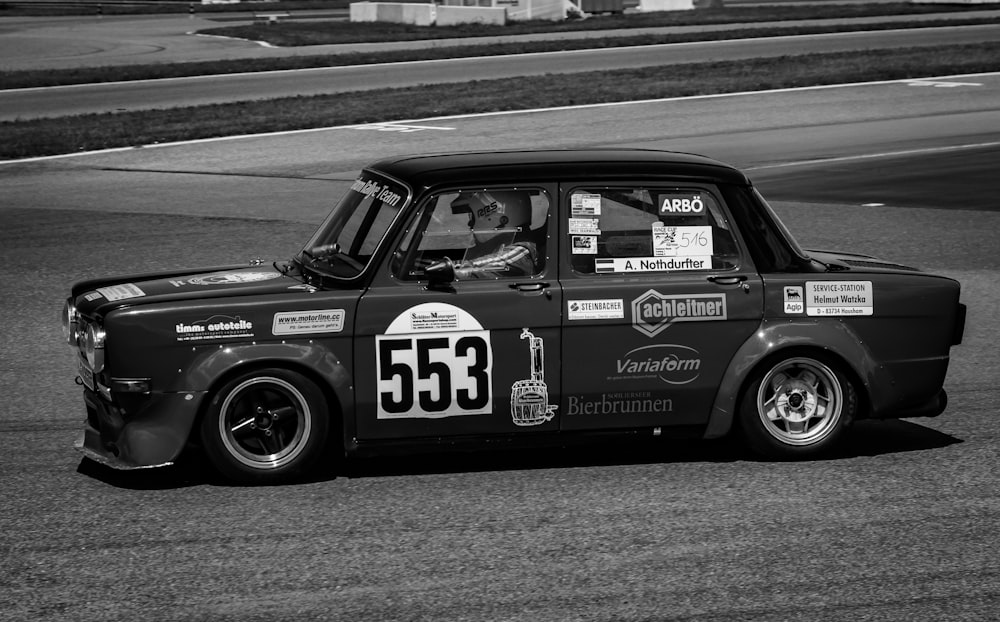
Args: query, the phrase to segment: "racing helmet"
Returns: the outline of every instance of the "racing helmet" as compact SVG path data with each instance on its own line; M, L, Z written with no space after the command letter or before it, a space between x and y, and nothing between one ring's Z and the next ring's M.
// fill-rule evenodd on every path
M471 210L470 225L472 229L481 231L485 230L524 227L530 226L532 215L531 200L529 194L525 191L485 191L473 193L468 204Z

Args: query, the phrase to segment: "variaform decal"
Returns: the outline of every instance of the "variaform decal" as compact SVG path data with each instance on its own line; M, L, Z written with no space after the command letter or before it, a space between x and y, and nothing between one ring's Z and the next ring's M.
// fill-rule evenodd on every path
M608 378L610 380L631 380L641 378L657 378L664 383L672 385L683 385L691 383L699 377L702 362L699 351L691 347L674 344L654 344L633 349L616 359L615 375Z

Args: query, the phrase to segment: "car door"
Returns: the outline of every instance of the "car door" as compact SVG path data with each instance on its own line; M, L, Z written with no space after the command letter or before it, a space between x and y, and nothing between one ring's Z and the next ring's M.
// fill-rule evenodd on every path
M607 184L591 183L563 188L559 234L566 238L560 275L566 307L563 322L563 372L562 429L571 430L705 425L719 385L735 351L758 327L762 314L762 282L734 232L719 191L710 185L685 182L674 185Z
M560 324L561 296L555 277L554 245L549 245L553 189L535 187L455 188L438 191L422 201L406 230L393 245L392 257L359 301L355 335L356 428L359 441L523 433L558 430ZM527 202L531 221L519 226L506 220L515 195ZM428 267L445 265L459 277L453 281L429 283ZM490 220L490 229L472 232L472 221L481 218ZM528 256L530 268L522 264Z

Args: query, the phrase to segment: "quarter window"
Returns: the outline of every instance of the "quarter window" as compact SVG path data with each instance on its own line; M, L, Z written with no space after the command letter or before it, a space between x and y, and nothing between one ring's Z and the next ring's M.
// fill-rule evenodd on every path
M738 264L738 250L728 221L714 194L705 188L689 187L640 188L620 187L588 187L575 189L568 195L567 224L571 261L574 271L581 274L611 274L735 269Z

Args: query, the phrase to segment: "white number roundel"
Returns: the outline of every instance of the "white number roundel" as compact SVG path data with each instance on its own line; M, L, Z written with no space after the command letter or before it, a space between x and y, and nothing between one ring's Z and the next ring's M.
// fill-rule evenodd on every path
M382 419L409 418L435 418L465 415L488 414L492 413L492 352L489 333L467 312L455 306L441 303L426 303L409 309L397 317L382 335L376 335L376 384L377 418Z

